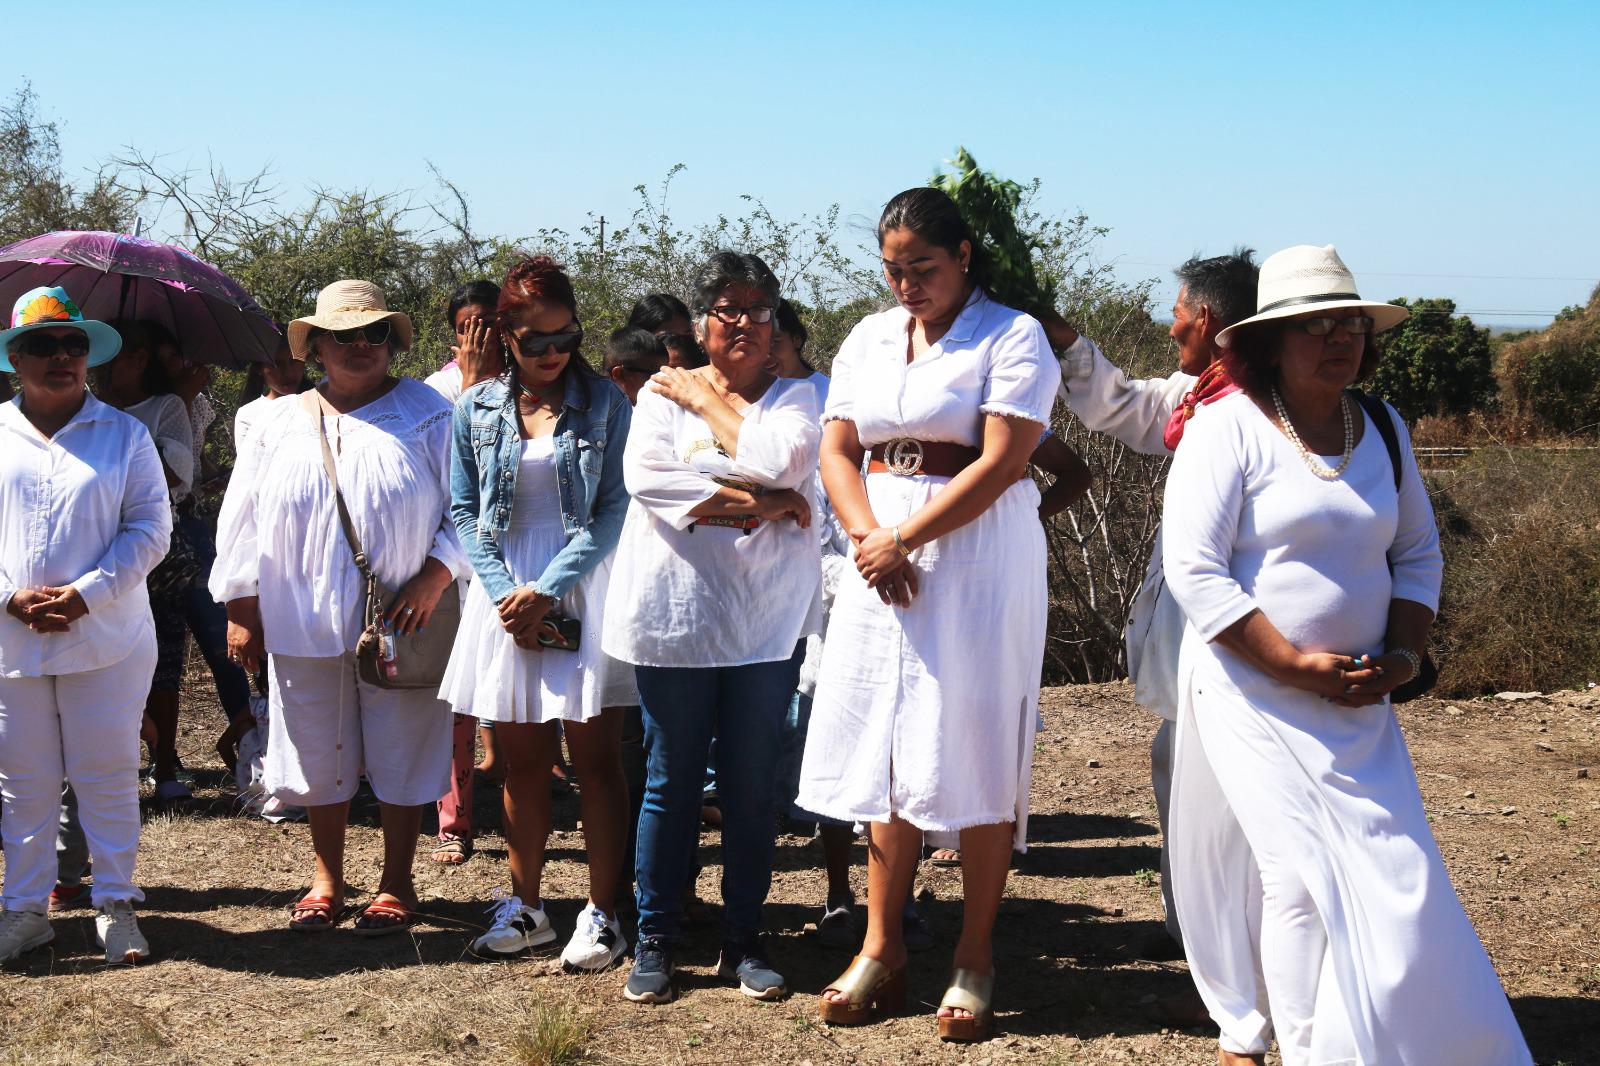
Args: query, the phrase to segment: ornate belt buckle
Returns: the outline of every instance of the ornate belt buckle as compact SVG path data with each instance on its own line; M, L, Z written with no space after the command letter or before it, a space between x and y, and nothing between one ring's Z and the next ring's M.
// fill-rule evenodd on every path
M921 442L913 438L898 438L888 442L885 448L885 462L890 471L899 476L913 476L921 470L924 460L924 450Z

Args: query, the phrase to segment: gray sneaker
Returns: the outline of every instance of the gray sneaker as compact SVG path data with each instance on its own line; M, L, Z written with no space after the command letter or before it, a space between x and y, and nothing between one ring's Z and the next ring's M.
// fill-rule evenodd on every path
M723 943L717 971L720 978L738 981L741 993L753 999L772 1000L784 998L787 994L786 982L781 974L775 970L769 961L760 937L743 942L731 941Z
M53 941L54 933L46 916L35 912L6 910L0 912L0 963L8 962L28 951Z
M151 952L149 943L140 932L132 905L129 901L111 901L99 909L95 922L97 942L105 949L106 961L110 964L121 964L132 965L148 958Z

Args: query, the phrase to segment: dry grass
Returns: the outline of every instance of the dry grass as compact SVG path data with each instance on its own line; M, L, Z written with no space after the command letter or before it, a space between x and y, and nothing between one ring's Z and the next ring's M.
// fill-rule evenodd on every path
M932 1019L959 924L959 872L925 868L917 885L939 946L912 961L910 1014L860 1029L832 1031L816 1022L816 992L844 968L849 954L824 951L808 929L820 914L822 883L816 844L783 835L768 912L774 955L797 993L785 1003L755 1004L715 979L716 936L699 931L683 946L677 1002L647 1009L621 999L622 970L580 979L563 974L552 957L484 964L465 952L491 892L508 878L492 790L476 804L485 831L478 854L458 869L416 864L427 921L408 934L376 939L288 933L284 909L304 885L310 859L306 829L232 817L214 775L202 770L199 810L150 820L142 841L140 876L149 897L140 914L158 959L136 970L108 969L98 959L86 910L56 919L57 941L0 975L0 1063L217 1063L538 1064L905 1063L929 1064L1135 1062L1166 1066L1214 1061L1213 1037L1203 1030L1172 1029L1150 1018L1151 1001L1184 987L1182 967L1131 962L1120 947L1154 928L1160 913L1155 815L1148 785L1148 746L1155 720L1129 704L1125 685L1049 690L1036 758L1031 849L1014 872L998 930L1000 1035L968 1050L938 1043ZM1600 1064L1591 1033L1600 1030L1600 954L1593 931L1600 898L1600 790L1575 767L1600 768L1600 700L1523 703L1414 704L1403 712L1427 806L1464 903L1500 971L1540 1063ZM569 932L585 889L576 801L559 800L546 884L547 907L559 932ZM380 851L373 809L357 806L350 838L349 880L360 889L375 884ZM187 765L201 768L220 715L198 706L189 708L182 750ZM714 900L721 852L708 832L700 893Z

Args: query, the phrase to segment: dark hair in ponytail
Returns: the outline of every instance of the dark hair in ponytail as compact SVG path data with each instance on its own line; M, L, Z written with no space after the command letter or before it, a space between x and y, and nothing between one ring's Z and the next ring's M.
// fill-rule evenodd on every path
M953 256L959 256L961 242L969 242L971 250L967 276L974 284L987 290L990 275L988 257L981 243L975 236L953 199L943 191L929 186L920 186L903 191L895 196L885 205L876 232L880 249L887 233L895 229L907 229L923 240L947 251Z

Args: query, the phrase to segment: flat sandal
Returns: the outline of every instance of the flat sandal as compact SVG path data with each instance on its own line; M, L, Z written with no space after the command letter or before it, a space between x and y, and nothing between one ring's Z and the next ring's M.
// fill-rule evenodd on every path
M865 1024L877 1014L891 1014L904 1012L906 997L906 973L904 965L892 970L877 960L857 954L845 972L825 989L819 1006L822 1021L832 1025L849 1026ZM846 1001L838 1002L827 999L827 992L845 993Z
M938 1017L938 1034L943 1041L974 1042L989 1039L993 1030L993 996L994 974L992 970L985 973L958 968L953 972L950 984L939 1007L971 1012L972 1017Z

